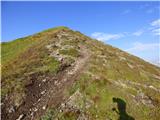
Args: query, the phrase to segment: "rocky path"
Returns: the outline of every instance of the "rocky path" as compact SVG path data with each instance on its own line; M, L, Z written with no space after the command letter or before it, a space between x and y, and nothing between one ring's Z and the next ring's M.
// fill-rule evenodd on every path
M44 77L42 81L43 82L36 82L31 86L28 87L28 92L26 99L24 103L19 109L8 116L8 120L38 120L46 111L48 107L55 107L57 106L66 99L66 92L65 90L69 89L78 77L83 70L90 56L89 52L86 48L85 46L80 46L80 57L78 57L73 66L69 67L62 71L57 74L54 78L50 78Z

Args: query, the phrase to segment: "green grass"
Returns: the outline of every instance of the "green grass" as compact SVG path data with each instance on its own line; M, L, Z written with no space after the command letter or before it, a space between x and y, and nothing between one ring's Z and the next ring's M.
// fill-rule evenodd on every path
M48 109L46 113L44 113L46 114L42 116L40 120L55 120L55 118L59 119L60 120L76 120L77 118L77 114L74 112L66 112L62 113L64 112L60 113L59 113L57 109L51 108L49 109Z
M79 54L78 50L74 49L75 48L72 48L68 49L64 49L59 51L59 53L65 55L73 57L78 57L79 55Z
M69 28L64 26L60 26L58 27L50 28L46 30L40 32L38 33L43 33L52 32L58 30L63 30L61 29L65 30L69 30Z
M51 109L47 110L47 111L45 115L41 117L41 120L53 120L55 112L55 110L54 109Z
M1 61L3 66L5 63L10 62L10 61L15 59L17 56L21 54L30 47L38 43L40 43L41 38L45 37L47 34L57 32L58 30L62 30L62 29L66 30L70 30L67 27L61 26L60 27L52 28L45 30L36 34L35 35L22 38L17 39L9 42L1 43Z
M116 104L112 100L114 96L121 99L126 102L126 112L133 117L138 120L149 120L147 119L155 120L159 118L160 112L160 97L159 93L147 88L140 86L132 85L128 85L128 87L124 88L120 85L116 85L114 84L117 80L123 82L127 85L127 81L134 82L144 85L151 85L157 88L159 87L158 79L154 78L152 74L159 76L159 68L147 63L140 59L134 56L128 54L118 49L108 45L106 46L101 42L94 40L85 40L89 38L78 32L71 31L67 28L62 26L57 28L51 29L46 30L35 35L24 38L17 39L17 40L6 43L2 43L2 85L1 96L3 97L9 94L9 93L13 95L13 99L15 104L19 104L22 100L25 95L25 86L28 82L28 77L30 73L44 75L50 74L55 76L60 69L61 71L61 63L54 58L49 56L48 51L45 47L46 45L51 44L49 40L53 37L54 33L60 30L66 30L70 32L70 34L78 35L81 39L79 41L65 40L62 43L62 49L64 45L69 45L73 47L73 48L59 50L60 54L67 56L63 61L66 66L68 66L75 62L76 59L80 54L76 46L80 44L84 45L93 53L89 61L86 65L83 72L78 79L74 85L68 90L69 94L68 97L74 94L78 89L83 97L82 99L78 98L77 103L80 103L84 112L92 119L102 120L107 119L118 120L119 115L112 110L112 108L118 109ZM74 112L65 112L60 113L56 109L50 110L42 118L42 120L50 120L54 119L56 113L56 117L62 120L73 120L77 118L77 114L73 111ZM152 109L145 105L140 102L135 101L131 95L138 95L137 90L141 90L154 101L155 107ZM89 108L86 108L85 106L86 98L93 102ZM133 65L135 68L130 68L126 63ZM119 57L125 57L127 60L120 60ZM54 51L61 48L53 48L53 52ZM53 43L56 41L52 41L52 45Z
M116 104L114 104L112 100L114 96L122 99L126 102L127 108L127 114L135 118L143 120L146 120L146 118L151 118L149 117L151 116L146 113L151 112L145 105L141 104L137 106L135 104L132 97L127 94L131 92L130 91L126 89L119 88L113 85L109 85L111 84L105 80L101 79L95 80L91 78L85 80L88 82L80 81L79 81L76 83L80 85L73 86L74 91L76 91L75 88L83 90L80 92L88 96L85 96L94 102L94 103L90 108L86 109L86 111L89 115L91 119L95 119L102 120L108 118L115 120L120 116L113 111L112 112L112 108L117 108ZM85 76L87 75L82 75L81 78L81 80L87 77ZM85 85L85 87L82 86ZM84 88L86 89L81 89Z
M103 119L109 118L107 119L117 120L119 116L116 112L112 111L112 108L117 108L116 104L113 103L112 99L113 97L117 97L123 99L126 103L127 107L126 110L127 114L135 118L135 119L139 119L144 120L149 119L159 118L160 113L157 107L156 107L151 110L148 106L141 104L143 103L137 103L140 105L135 105L137 104L131 96L132 95L137 95L137 93L136 89L143 89L141 87L137 88L139 86L129 86L129 88L123 88L120 86L116 86L109 81L124 80L136 82L142 84L146 84L148 83L154 85L152 86L157 86L158 84L150 75L142 71L149 71L152 73L157 74L158 71L157 71L149 65L149 67L144 64L139 58L135 58L134 61L135 63L130 62L133 56L124 55L126 59L126 61L119 61L118 57L115 53L120 51L110 46L106 48L107 47L97 43L95 46L90 43L86 43L88 44L88 48L92 49L93 53L92 58L88 64L89 68L88 67L88 72L89 72L96 76L98 78L96 78L86 74L81 75L80 79L73 86L69 91L71 95L78 90L80 90L84 97L85 96L92 101L94 101L94 103L90 108L86 109L84 109L90 117L92 119L105 120ZM157 93L156 95L154 91L146 90L146 87L143 91L146 95L151 96L154 100L159 101L160 95ZM99 57L99 55L104 55L107 62L105 63L102 58ZM142 64L144 65L146 69L138 67L135 65L140 65L138 64ZM127 62L131 64L137 67L131 68L127 65ZM150 80L154 80L152 83ZM154 118L152 116L155 114ZM135 89L132 89L132 87L135 88ZM157 103L156 104L159 106Z
M30 37L25 37L27 38L22 38L9 42L5 43L1 43L1 57L2 65L3 65L8 62L14 59L19 55L25 51L26 49L30 47L38 41L30 39L28 38Z
M66 40L61 43L62 46L67 45L74 46L75 48L78 44L78 41L76 40Z
M52 28L38 33L34 35L14 40L14 41L7 42L5 43L1 43L1 47L2 73L2 82L1 97L3 98L8 95L12 94L13 97L11 98L13 102L13 104L18 105L20 104L25 96L25 85L28 84L30 79L28 79L29 74L42 74L40 75L47 74L56 75L56 73L60 70L61 64L61 63L54 58L49 56L49 52L46 48L45 46L49 44L53 44L55 42L54 40L50 42L50 39L53 37L54 33L58 32L60 30L70 30L66 27L61 26L63 27ZM73 62L73 61L74 60L68 59L70 63Z
M16 94L13 98L14 103L17 103L23 99L25 92L25 85L29 80L24 76L31 74L29 73L38 74L36 73L46 74L48 73L55 74L59 71L60 67L60 62L58 61L54 58L49 56L47 49L44 47L50 42L45 38L45 40L41 39L45 36L38 36L40 37L38 38L34 36L29 36L29 37L18 39L17 40L6 43L2 43L2 85L1 94L2 98L9 94Z
M44 62L46 62L45 65L46 63L46 68L49 72L53 73L57 73L59 71L60 67L60 62L54 58L48 57L48 59Z

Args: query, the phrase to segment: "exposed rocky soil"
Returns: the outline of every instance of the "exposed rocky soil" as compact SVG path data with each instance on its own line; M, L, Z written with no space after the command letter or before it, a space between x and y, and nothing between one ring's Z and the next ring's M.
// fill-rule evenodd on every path
M87 63L90 56L90 51L87 50L85 46L80 45L79 48L79 56L75 61L73 64L67 66L62 66L61 70L59 71L57 75L52 76L48 76L39 74L31 74L30 77L30 83L26 86L27 90L26 93L27 93L25 98L23 102L18 108L15 108L15 107L5 103L5 107L6 111L2 114L2 119L5 120L31 120L40 119L40 115L41 117L46 111L48 106L53 107L58 106L61 102L65 100L66 98L65 96L66 92L65 90L69 89L76 80L78 78L85 67ZM63 61L65 58L65 56L58 53L58 51L53 51L49 48L53 47L58 46L56 47L61 47L62 36L67 36L68 38L68 34L63 33L65 32L61 32L57 35L59 40L57 40L56 44L46 46L47 49L49 49L51 57L57 57L55 58L62 62L62 65L63 65ZM69 39L73 39L75 38L71 38ZM71 47L73 46L69 46L67 47ZM62 47L66 47L64 46L62 46ZM9 98L8 101L9 103ZM2 108L3 110L3 105Z

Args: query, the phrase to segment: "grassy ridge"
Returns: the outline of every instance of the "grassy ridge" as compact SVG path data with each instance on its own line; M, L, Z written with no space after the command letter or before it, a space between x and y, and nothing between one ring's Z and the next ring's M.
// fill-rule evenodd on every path
M160 93L150 88L160 88L159 79L154 76L159 76L160 72L159 68L144 61L136 57L122 51L109 45L105 45L99 41L93 40L85 36L78 32L73 32L72 30L71 34L80 36L80 42L88 48L92 53L89 61L83 73L73 86L68 90L69 94L68 97L72 95L79 90L84 99L77 98L77 103L79 102L83 106L82 111L92 119L95 120L99 120L110 119L115 120L119 118L121 113L123 117L133 117L139 120L148 120L146 119L154 120L159 119L160 115ZM33 73L40 73L41 75L45 75L50 74L55 75L59 70L62 64L54 58L49 55L49 51L45 46L57 43L54 40L50 41L54 36L54 33L58 31L58 30L69 29L65 27L57 27L59 28L49 29L31 36L19 39L6 43L2 43L2 98L9 94L13 94L13 99L15 104L19 104L25 95L25 85L28 84L28 76ZM73 58L79 56L79 52L76 48L79 42L70 40L65 41L65 37L62 43L62 48L66 45L72 46L72 48L67 49L53 48L53 52L59 49L59 54L69 57L63 61L70 64L74 62ZM77 113L74 113L74 111L66 113L61 113L55 108L52 110L50 107L49 110L44 117L41 118L44 120L50 120L55 118L73 120L77 118ZM154 107L150 108L147 104L143 104L141 100L136 100L136 98L139 94L140 92L147 96L153 101ZM118 109L118 101L116 104L113 100L113 98L118 98L122 103L126 105L125 112ZM85 108L86 102L85 104L86 99L90 100L91 104L89 108ZM116 114L115 110L119 111Z
M109 119L116 120L120 117L124 117L122 118L127 119L133 120L131 119L142 120L154 120L159 119L160 115L160 94L154 90L146 87L147 85L153 86L156 88L160 88L159 79L154 77L154 75L159 76L160 72L159 68L146 62L142 60L137 57L130 55L118 49L108 45L104 45L104 44L95 40L91 40L84 43L93 53L88 64L87 63L88 68L84 70L81 76L68 92L70 97L79 90L84 99L77 98L77 103L83 103L84 108L80 110L87 114L91 120L100 120ZM68 119L73 120L78 118L76 112L73 111L61 113L54 109L54 112L51 114L47 112L43 120L55 119L56 117L60 119ZM143 93L151 98L154 105L153 109L146 104L142 103L141 99L136 100L136 98L139 94L139 92ZM125 104L125 112L118 109L118 104L122 103ZM87 108L84 106L86 105L85 101L88 98L91 102L91 107ZM120 103L115 103L112 98L118 98L120 101ZM115 112L115 110L119 112L119 114Z
M18 104L22 99L25 95L25 85L29 82L27 78L27 76L31 73L35 73L33 74L39 73L43 74L50 73L54 74L57 73L60 68L60 62L58 61L54 58L49 56L48 51L45 47L50 42L50 38L49 34L52 34L62 29L68 29L65 27L60 27L58 28L50 29L36 34L32 36L30 36L23 38L18 39L10 42L4 43L1 44L2 50L2 87L1 92L2 98L11 93L14 94L14 102Z

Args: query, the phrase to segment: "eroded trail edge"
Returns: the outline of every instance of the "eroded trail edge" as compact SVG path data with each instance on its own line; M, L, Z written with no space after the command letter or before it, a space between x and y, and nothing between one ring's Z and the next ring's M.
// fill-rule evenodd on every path
M46 111L48 107L55 107L57 106L66 99L67 99L66 92L67 88L68 90L80 75L83 70L86 66L90 56L90 53L86 47L82 45L80 45L80 57L78 57L73 66L68 67L60 72L54 77L50 78L48 77L44 77L42 81L42 83L34 83L34 88L33 90L33 85L28 87L28 96L25 101L25 104L21 106L20 107L13 115L11 115L9 119L14 119L19 120L23 119L24 120L31 120L40 119L40 118ZM35 93L36 90L37 95L34 95Z

